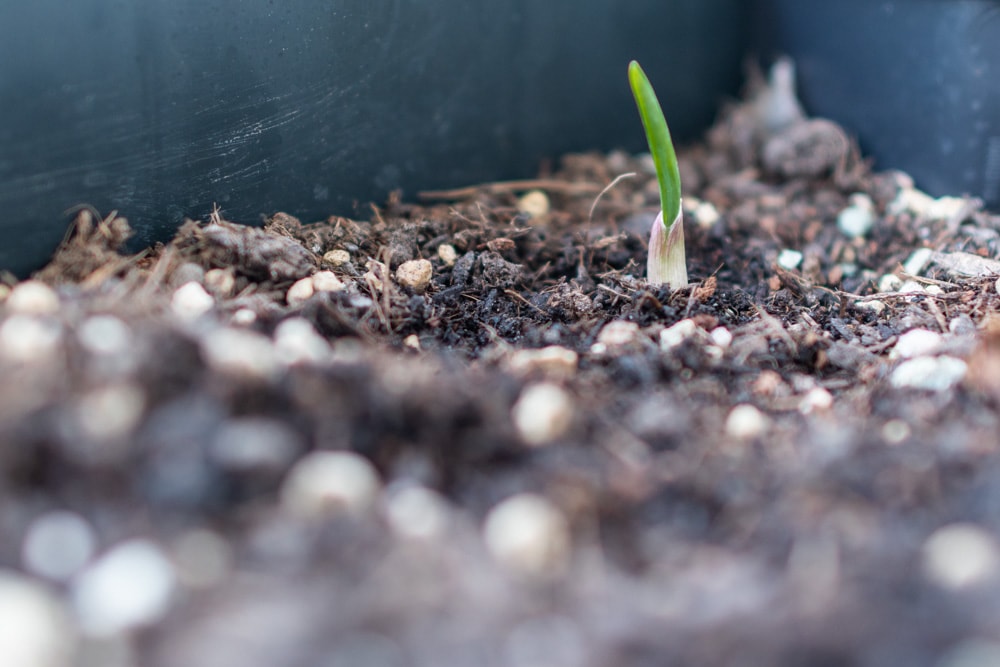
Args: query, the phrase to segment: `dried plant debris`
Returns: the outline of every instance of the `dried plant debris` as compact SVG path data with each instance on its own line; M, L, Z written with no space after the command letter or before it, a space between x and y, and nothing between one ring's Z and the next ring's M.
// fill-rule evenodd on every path
M1000 482L997 287L1000 219L969 199L928 197L905 174L872 172L844 130L788 104L786 75L777 73L766 96L726 109L705 140L678 153L691 284L687 289L650 288L642 276L648 230L661 202L650 159L621 153L572 155L541 178L429 194L426 206L392 200L362 221L336 217L310 224L276 213L261 230L213 219L185 224L172 242L131 257L118 250L130 233L123 219L82 213L55 260L32 281L0 284L0 628L0 654L37 666L124 662L151 666L344 665L917 665L996 664L995 600L1000 593Z

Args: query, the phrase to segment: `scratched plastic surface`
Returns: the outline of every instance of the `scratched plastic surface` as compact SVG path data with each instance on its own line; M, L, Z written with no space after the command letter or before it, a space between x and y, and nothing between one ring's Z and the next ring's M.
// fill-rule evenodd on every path
M23 274L42 265L65 232L70 207L86 202L102 213L119 210L138 231L137 246L168 237L185 217L203 218L216 202L230 220L253 223L280 209L310 221L353 212L357 204L382 200L395 188L412 198L419 189L460 186L483 180L534 176L541 159L581 148L641 147L625 76L627 61L639 57L656 83L676 133L689 138L709 123L721 97L738 86L746 25L743 0L551 0L546 2L430 0L35 0L0 3L0 268Z
M878 168L896 168L910 172L919 186L936 195L968 193L982 198L994 208L1000 206L1000 1L988 0L757 0L754 10L759 51L763 53L786 53L796 58L800 95L809 112L835 119L857 135L865 151L874 157Z

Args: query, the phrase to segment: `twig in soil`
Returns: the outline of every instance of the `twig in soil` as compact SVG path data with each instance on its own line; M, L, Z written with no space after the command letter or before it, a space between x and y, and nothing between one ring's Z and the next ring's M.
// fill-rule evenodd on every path
M569 182L552 179L531 179L527 180L501 181L448 190L423 191L418 193L418 197L423 200L444 200L472 198L482 193L493 194L505 194L538 189L569 195L575 195L596 193L600 191L600 186L593 183L585 183Z
M541 314L547 317L550 314L540 308L515 291L510 289L505 289L504 293L518 301L526 305Z
M629 173L620 174L605 187L595 198L590 208L588 216L588 224L593 223L593 216L597 206L603 196L613 188L620 182L625 179L633 177L637 175L635 172L627 172Z
M955 283L910 274L900 269L895 272L896 276L904 280L911 280L918 283L934 285L942 287L958 288L961 286Z

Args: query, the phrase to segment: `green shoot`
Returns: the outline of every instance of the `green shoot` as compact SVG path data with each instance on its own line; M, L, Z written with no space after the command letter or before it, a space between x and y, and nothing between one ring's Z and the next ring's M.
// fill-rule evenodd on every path
M628 70L629 82L637 105L657 174L661 198L661 211L654 222L650 238L647 262L647 280L654 285L665 285L672 289L686 287L688 283L681 206L681 184L676 156L667 124L661 108L651 84L638 63L632 60Z

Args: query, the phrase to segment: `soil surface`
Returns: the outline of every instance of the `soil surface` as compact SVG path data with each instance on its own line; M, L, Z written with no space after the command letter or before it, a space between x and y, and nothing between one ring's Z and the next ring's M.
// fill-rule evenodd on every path
M1000 219L971 199L926 197L902 173L875 173L843 129L820 119L762 130L753 103L727 107L703 142L680 151L691 286L673 291L645 284L643 253L659 199L649 156L573 154L535 181L491 184L373 208L369 221L334 218L311 225L278 213L261 230L214 219L188 223L171 243L131 256L118 252L130 232L124 219L82 212L55 260L31 281L0 287L0 649L29 666L83 665L164 667L761 665L925 667L1000 664L1000 320L996 320Z

